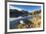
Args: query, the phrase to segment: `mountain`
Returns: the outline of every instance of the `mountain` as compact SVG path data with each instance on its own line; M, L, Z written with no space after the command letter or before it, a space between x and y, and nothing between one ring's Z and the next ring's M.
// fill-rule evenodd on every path
M25 10L20 11L15 9L10 9L10 17L16 17L23 16L27 16L28 15L28 11L23 11Z
M31 15L36 15L41 13L41 10L37 10L33 11L30 13L28 14Z

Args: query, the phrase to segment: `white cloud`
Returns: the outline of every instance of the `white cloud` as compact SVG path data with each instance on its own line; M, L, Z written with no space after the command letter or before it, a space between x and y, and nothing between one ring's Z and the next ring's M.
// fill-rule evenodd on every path
M10 6L10 9L16 9L20 11L23 10L17 7L11 6Z

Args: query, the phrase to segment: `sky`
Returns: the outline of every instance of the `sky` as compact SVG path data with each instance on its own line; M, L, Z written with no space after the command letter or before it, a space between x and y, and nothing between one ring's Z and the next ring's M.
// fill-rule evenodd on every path
M10 9L16 9L22 11L20 10L24 10L30 12L34 10L38 10L41 9L41 6L36 6L32 5L28 6L30 5L10 5Z

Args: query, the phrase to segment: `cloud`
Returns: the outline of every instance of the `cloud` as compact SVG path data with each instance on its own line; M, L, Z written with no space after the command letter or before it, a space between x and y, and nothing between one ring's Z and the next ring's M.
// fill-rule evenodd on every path
M10 6L10 9L15 9L21 11L23 9L17 8L19 7Z

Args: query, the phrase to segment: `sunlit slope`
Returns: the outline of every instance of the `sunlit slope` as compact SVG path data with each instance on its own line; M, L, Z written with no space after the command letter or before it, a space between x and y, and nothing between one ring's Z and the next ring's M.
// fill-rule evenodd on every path
M28 19L28 22L27 20L25 24L21 24L17 25L17 28L21 28L19 29L24 28L39 28L41 23L41 10L37 10L39 11L33 11L27 15L32 15L33 16L32 19Z

